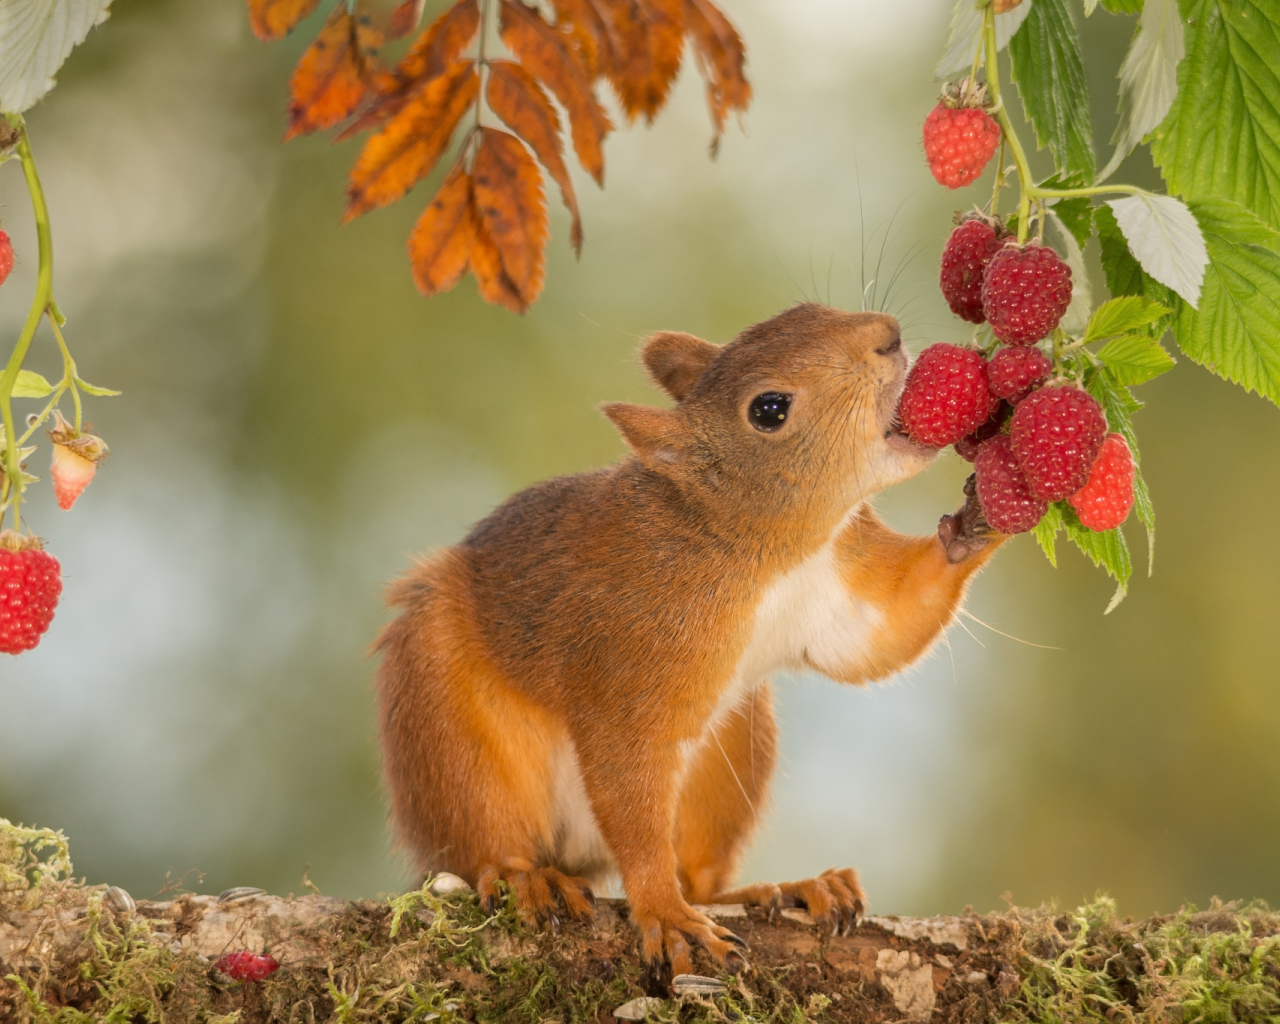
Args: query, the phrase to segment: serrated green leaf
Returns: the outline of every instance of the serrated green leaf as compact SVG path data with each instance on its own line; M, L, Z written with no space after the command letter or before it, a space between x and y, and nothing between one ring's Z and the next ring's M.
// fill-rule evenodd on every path
M0 109L10 113L21 113L37 102L54 84L54 76L73 48L81 42L92 28L106 19L110 0L0 0Z
M1095 168L1087 80L1084 73L1075 26L1063 0L1035 0L1026 19L1009 43L1013 81L1017 83L1023 105L1034 128L1039 148L1050 147L1058 171L1077 172L1091 183Z
M1103 347L1097 354L1119 384L1130 386L1143 383L1161 375L1174 367L1175 361L1157 340L1146 335L1126 335L1115 339Z
M1184 33L1178 0L1150 0L1143 9L1138 27L1118 76L1120 80L1119 120L1111 141L1116 147L1111 159L1100 173L1099 181L1108 178L1132 150L1165 120L1177 94L1177 67L1185 54Z
M1174 291L1193 306L1198 306L1208 256L1202 231L1188 207L1177 198L1141 192L1136 195L1107 202L1134 256L1147 274Z
M1105 338L1133 332L1140 328L1153 325L1170 313L1169 309L1161 304L1142 296L1133 295L1114 298L1098 307L1091 317L1084 338L1085 344Z
M1143 407L1143 403L1136 399L1127 388L1119 384L1109 370L1103 368L1086 375L1086 389L1103 407L1109 431L1121 433L1129 447L1135 464L1134 490L1135 494L1134 509L1146 531L1148 547L1148 575L1152 575L1154 564L1155 524L1154 508L1141 469L1140 452L1131 416Z
M1058 503L1050 503L1045 514L1035 528L1033 534L1048 560L1055 569L1057 567L1056 548L1056 535L1062 527L1062 514Z
M1075 237L1065 226L1054 210L1050 209L1047 213L1045 240L1058 252L1071 273L1072 288L1069 304L1061 319L1060 326L1063 331L1074 336L1078 335L1085 329L1093 304L1091 283L1084 264L1083 252Z
M1172 190L1190 199L1212 197L1231 200L1254 211L1264 222L1280 228L1280 5L1273 0L1189 0L1183 12L1189 25L1188 53L1178 69L1178 96L1167 118L1152 138L1152 155Z
M983 26L983 14L972 0L955 0L947 48L935 71L935 79L944 80L970 70L979 45L980 36ZM1027 17L1034 0L1025 0L1020 5L1007 12L995 16L997 50L1002 51Z
M16 398L40 398L45 397L52 393L54 387L40 374L25 369L19 371L11 395Z
M1238 204L1215 200L1195 203L1195 212L1205 232L1210 261L1199 311L1184 306L1174 324L1174 336L1180 348L1192 359L1215 373L1280 404L1280 234L1261 222L1253 213Z
M1109 12L1113 14L1139 14L1143 9L1143 0L1100 0L1102 6Z
M1064 505L1061 510L1064 525L1069 539L1098 567L1102 568L1117 581L1118 587L1104 614L1113 610L1126 595L1128 583L1132 575L1132 564L1126 541L1121 531L1117 529L1099 532L1091 530L1080 523L1073 509L1068 505Z
M90 384L77 377L75 381L77 387L86 394L103 397L121 395L121 391L101 387Z

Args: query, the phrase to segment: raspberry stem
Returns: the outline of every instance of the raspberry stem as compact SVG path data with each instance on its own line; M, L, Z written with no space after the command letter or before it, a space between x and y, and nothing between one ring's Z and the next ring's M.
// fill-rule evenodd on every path
M13 529L20 530L19 498L22 487L18 438L14 428L12 408L12 391L39 324L52 302L53 255L51 226L46 202L29 143L24 120L21 115L7 114L6 119L19 133L17 149L32 202L36 224L39 254L37 284L23 329L0 379L0 413L5 431L5 448L3 456L7 490L13 502Z
M994 8L989 2L983 10L983 33L986 43L986 75L988 92L994 103L994 115L1000 125L1003 139L1007 142L1015 163L1019 179L1020 190L1018 214L1018 242L1025 242L1027 236L1033 181L1026 155L1010 120L1001 96ZM997 168L997 176L1001 175L1002 168Z

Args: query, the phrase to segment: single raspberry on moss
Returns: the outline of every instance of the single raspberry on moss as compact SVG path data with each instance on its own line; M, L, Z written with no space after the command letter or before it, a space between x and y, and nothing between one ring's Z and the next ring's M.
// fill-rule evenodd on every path
M973 106L956 106L944 98L927 116L923 129L924 150L933 175L938 182L951 189L963 187L977 179L995 152L1001 137L999 125L983 110Z
M982 289L983 310L994 335L1004 344L1025 345L1047 336L1057 327L1070 302L1072 291L1071 271L1052 248L1031 244L1006 243L988 262Z
M0 284L3 284L13 269L15 258L11 239L5 231L0 230Z
M955 450L962 458L972 463L982 443L1001 432L1012 408L1003 398L994 407L990 418L970 433L955 443Z
M11 529L0 533L0 653L17 654L35 648L51 623L62 588L60 564L56 558L44 551L36 538L21 535Z
M1112 432L1105 439L1083 488L1071 495L1068 500L1083 525L1095 531L1104 531L1118 527L1125 521L1134 502L1135 467L1131 452L1123 436Z
M999 350L988 363L988 374L992 393L1015 405L1048 379L1053 369L1052 361L1039 349L1031 346L1011 346Z
M952 312L968 322L979 324L985 321L982 302L982 285L987 264L1004 242L997 228L984 220L975 218L964 221L953 230L944 248L941 260L940 287Z
M993 403L989 388L985 360L977 351L939 342L922 351L909 373L899 405L899 417L903 429L918 443L939 448L955 443L988 419Z
M987 522L1000 533L1010 534L1026 532L1035 528L1047 510L1047 502L1033 495L1006 435L998 435L986 441L979 448L975 460L977 495Z
M1063 500L1079 490L1087 483L1091 469L1106 436L1106 421L1101 407L1087 392L1071 386L1050 386L1034 392L1016 406L1010 425L1011 444L1033 493L1048 501Z
M260 981L276 971L280 966L274 957L267 954L256 954L246 950L224 955L215 962L215 967L236 981Z

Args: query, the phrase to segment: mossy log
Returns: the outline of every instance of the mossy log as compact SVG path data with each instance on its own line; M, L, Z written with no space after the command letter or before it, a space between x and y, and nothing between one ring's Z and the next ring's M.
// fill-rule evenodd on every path
M749 942L749 967L735 977L718 975L709 959L699 963L707 977L673 979L643 964L624 901L601 900L594 925L567 924L556 933L524 927L509 906L487 919L470 891L439 894L428 888L386 901L350 901L314 895L282 898L251 889L136 903L120 890L49 879L0 898L0 1018L5 1024L158 1021L206 1024L281 1022L612 1022L617 1019L962 1024L1008 1021L1130 1020L1277 1023L1280 1019L1280 917L1261 906L1221 906L1133 923L1119 920L1105 899L1067 915L1045 910L929 918L869 917L845 936L822 931L800 910L786 910L772 919L758 909L728 906L709 911ZM236 983L215 966L222 955L243 949L272 955L281 966L263 981Z

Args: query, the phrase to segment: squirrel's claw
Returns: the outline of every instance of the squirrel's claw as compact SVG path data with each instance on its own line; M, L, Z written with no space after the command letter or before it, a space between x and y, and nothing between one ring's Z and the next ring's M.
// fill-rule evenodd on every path
M584 880L566 875L552 867L535 868L523 866L529 862L512 861L507 866L488 865L480 871L476 886L482 905L491 917L501 906L501 897L498 888L499 881L509 887L514 895L517 912L526 927L535 928L546 922L553 934L559 934L561 926L561 911L573 920L590 920L595 916L595 895Z
M669 917L633 911L633 919L641 933L643 954L651 969L658 972L664 960L670 964L672 976L693 973L693 947L701 946L719 964L732 973L736 973L748 964L738 949L747 949L747 943L728 929L714 924L704 915L685 904L684 909Z
M965 503L957 512L940 517L938 535L950 563L955 564L963 561L986 546L989 538L996 532L986 521L976 493L976 474L970 474L964 485Z

